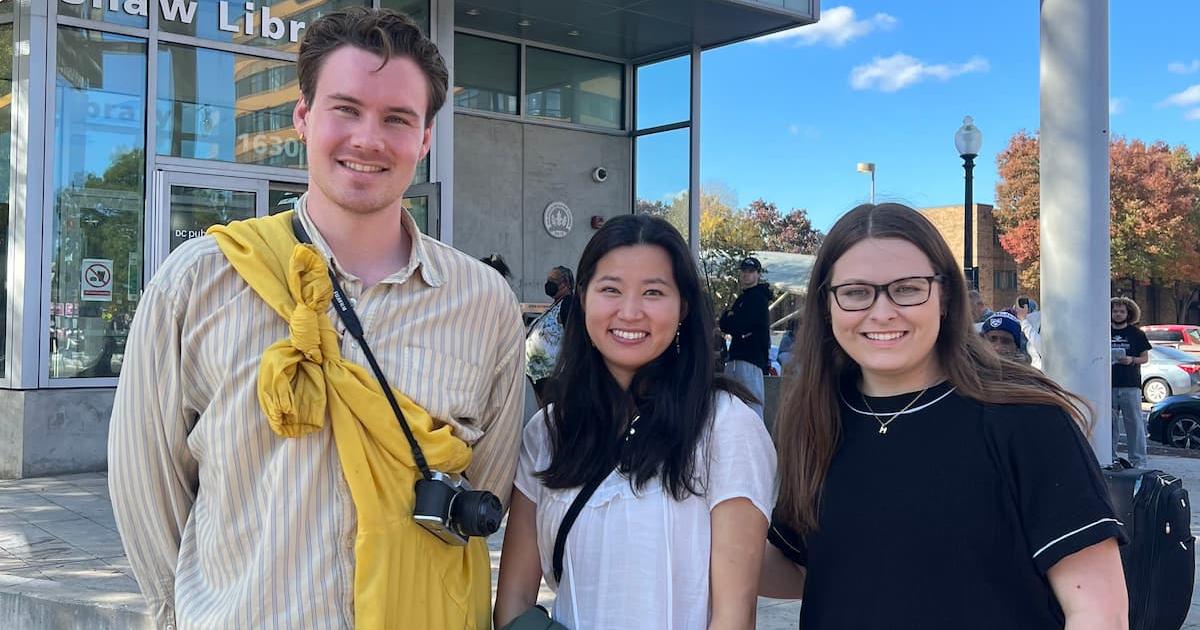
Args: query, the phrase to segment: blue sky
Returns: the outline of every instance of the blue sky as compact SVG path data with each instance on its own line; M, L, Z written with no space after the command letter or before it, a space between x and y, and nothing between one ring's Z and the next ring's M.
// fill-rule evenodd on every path
M953 137L965 114L972 116L985 137L975 172L975 201L989 204L995 195L996 155L1016 131L1037 129L1039 113L1038 40L1038 2L824 2L821 24L709 51L702 58L701 180L730 190L741 207L761 196L783 209L807 208L818 228L827 229L841 213L869 198L869 176L855 171L856 162L876 163L877 200L894 200L918 207L963 203L962 162L954 150ZM1162 140L1200 152L1200 52L1195 25L1200 23L1200 1L1168 0L1150 3L1114 0L1110 1L1110 124L1113 134L1149 141ZM661 198L686 186L686 172L670 165L686 145L686 131L655 141L662 147L639 157L639 195Z

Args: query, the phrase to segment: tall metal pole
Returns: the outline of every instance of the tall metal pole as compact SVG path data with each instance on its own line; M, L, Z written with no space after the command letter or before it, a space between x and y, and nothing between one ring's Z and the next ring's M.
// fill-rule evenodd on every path
M974 274L973 257L973 170L976 154L965 154L961 156L964 161L965 181L964 222L964 269L969 288L978 290L978 281Z
M1095 413L1089 438L1101 464L1111 462L1111 380L1109 297L1110 293L1109 86L1109 3L1092 0L1041 0L1040 25L1040 192L1041 294L1044 313L1041 334L1044 371L1067 389L1081 396L1091 404Z
M876 196L875 193L875 171L873 167L870 173L871 179L870 204L874 205Z

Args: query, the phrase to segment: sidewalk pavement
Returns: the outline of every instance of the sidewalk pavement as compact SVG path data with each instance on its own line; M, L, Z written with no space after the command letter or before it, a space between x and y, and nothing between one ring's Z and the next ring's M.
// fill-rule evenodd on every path
M152 627L122 548L112 514L104 472L34 479L0 481L0 627L7 630L38 629L127 629ZM792 630L798 626L799 602L759 599L757 628L765 630ZM1149 464L1183 478L1186 487L1200 497L1200 459L1153 454ZM1194 587L1192 607L1183 630L1200 630L1200 595ZM489 538L494 588L503 530ZM1192 533L1200 532L1200 510L1193 508ZM548 604L553 598L553 593L543 586L540 599Z

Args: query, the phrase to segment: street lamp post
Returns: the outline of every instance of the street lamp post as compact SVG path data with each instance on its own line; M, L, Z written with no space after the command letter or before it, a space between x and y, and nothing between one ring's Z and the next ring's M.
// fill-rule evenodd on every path
M982 143L982 135L978 128L974 125L972 117L967 116L955 134L955 146L963 162L965 174L964 227L964 258L963 263L968 286L972 289L978 289L978 280L973 261L973 176L974 160L977 156Z
M857 172L864 173L869 173L871 178L870 201L871 205L875 203L875 164L871 162L859 162L856 167Z

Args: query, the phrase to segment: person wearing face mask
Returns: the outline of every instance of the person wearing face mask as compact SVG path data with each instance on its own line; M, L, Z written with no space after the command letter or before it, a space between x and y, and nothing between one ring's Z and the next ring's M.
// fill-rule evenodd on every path
M544 393L556 363L563 336L563 326L570 309L574 279L571 269L564 266L556 266L548 274L544 287L545 295L553 300L552 305L530 325L526 340L526 374L532 385L540 407L545 405Z

